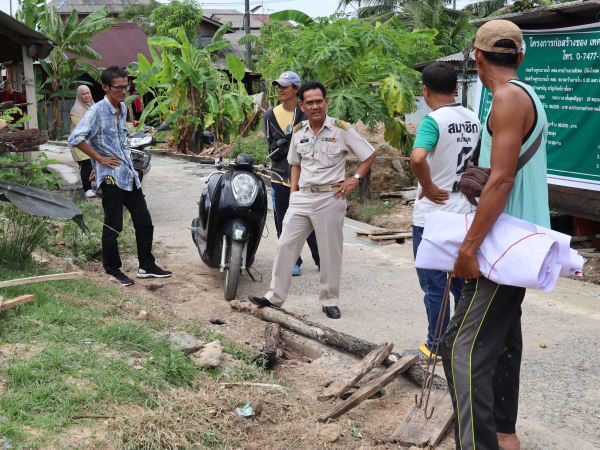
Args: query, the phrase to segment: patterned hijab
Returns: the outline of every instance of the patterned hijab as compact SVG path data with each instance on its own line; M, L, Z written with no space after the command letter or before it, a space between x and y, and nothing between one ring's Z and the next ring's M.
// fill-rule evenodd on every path
M92 98L87 104L82 100L82 96L86 91L90 92L89 88L84 85L78 86L76 97L76 101L73 107L70 112L70 115L73 115L82 118L90 107L94 105L95 103Z

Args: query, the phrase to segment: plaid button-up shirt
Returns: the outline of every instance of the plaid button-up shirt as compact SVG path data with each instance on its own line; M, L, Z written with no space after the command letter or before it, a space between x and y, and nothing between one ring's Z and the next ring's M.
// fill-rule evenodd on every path
M114 169L96 162L92 160L97 181L100 185L106 176L112 176L115 180L117 186L123 190L132 191L134 181L137 188L141 187L139 179L133 165L129 151L124 147L128 132L126 125L126 116L127 112L125 104L120 102L120 113L117 118L117 110L106 97L102 101L98 102L89 109L74 130L68 140L70 146L74 147L85 140L101 156L118 158L121 164Z

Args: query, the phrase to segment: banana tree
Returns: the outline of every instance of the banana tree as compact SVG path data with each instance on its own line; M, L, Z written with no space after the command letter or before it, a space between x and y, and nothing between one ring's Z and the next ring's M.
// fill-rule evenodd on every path
M137 76L135 82L137 95L129 97L125 102L128 104L150 92L152 99L144 108L138 128L142 127L147 118L159 115L165 118L167 123L175 123L178 129L175 137L178 148L185 153L195 129L212 127L218 139L223 140L227 137L237 135L237 129L244 120L252 102L241 82L245 74L244 64L236 57L230 54L227 61L234 83L221 71L214 68L211 62L211 53L230 45L229 41L221 39L231 26L230 21L219 28L207 47L199 49L192 45L182 27L176 30L180 42L164 36L152 37L148 39L153 58L152 64L142 55L138 54L138 62L128 66L129 73ZM163 47L160 58L153 46ZM168 48L178 48L180 55L169 51ZM206 85L206 98L202 96ZM201 107L204 103L204 115Z
M118 20L106 17L109 13L108 7L104 6L91 14L78 24L78 10L72 10L70 15L64 26L61 19L53 5L46 5L44 12L39 18L40 32L57 43L46 60L39 62L49 78L44 83L42 95L47 95L47 99L52 102L53 128L55 133L61 133L64 125L62 115L59 120L59 101L61 101L64 109L64 102L66 98L74 98L77 92L71 87L76 77L89 73L93 76L98 77L101 70L82 60L81 58L97 61L102 59L100 55L91 48L91 37L109 29Z

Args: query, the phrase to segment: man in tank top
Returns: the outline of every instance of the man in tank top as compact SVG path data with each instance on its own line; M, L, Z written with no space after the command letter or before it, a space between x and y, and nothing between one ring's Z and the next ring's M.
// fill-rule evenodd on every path
M457 85L457 72L449 63L437 62L428 66L422 73L423 91L424 100L433 111L426 115L420 123L411 155L411 167L419 182L413 217L413 250L415 257L423 234L425 216L436 211L443 211L466 214L472 211L469 202L458 190L458 183L478 140L481 125L476 114L457 103L454 97ZM441 354L438 343L434 336L440 313L445 317L442 326L442 336L450 319L450 303L444 315L441 309L448 275L441 271L416 268L420 285L424 293L424 301L428 322L428 333L426 342L421 345L418 351L420 364L426 364L432 353L437 355L436 363L441 364ZM461 295L464 284L463 278L453 278L451 290L456 304Z
M522 351L521 304L525 295L525 288L496 284L481 275L475 255L482 242L500 215L505 213L549 228L549 215L545 142L548 124L542 104L531 86L519 80L516 71L525 56L521 48L523 39L521 31L514 23L504 20L491 20L479 29L474 40L475 58L481 83L493 93L493 103L482 132L482 141L479 166L491 168L491 175L481 195L474 220L459 251L453 272L466 280L462 295L442 341L443 364L454 406L456 448L463 450L520 450L520 444L515 431L518 408L519 382ZM541 141L537 151L521 170L516 172L518 157Z

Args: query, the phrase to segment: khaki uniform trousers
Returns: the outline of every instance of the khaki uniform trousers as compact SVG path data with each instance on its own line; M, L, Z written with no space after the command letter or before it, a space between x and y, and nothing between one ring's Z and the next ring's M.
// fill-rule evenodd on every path
M334 192L313 192L295 191L290 198L290 203L283 222L283 229L279 239L273 267L272 278L269 292L264 296L274 305L281 306L287 297L291 282L293 268L300 254L305 241L314 229L316 236L321 265L320 266L319 300L323 306L337 306L339 301L343 250L343 226L347 205L347 200L333 197Z

